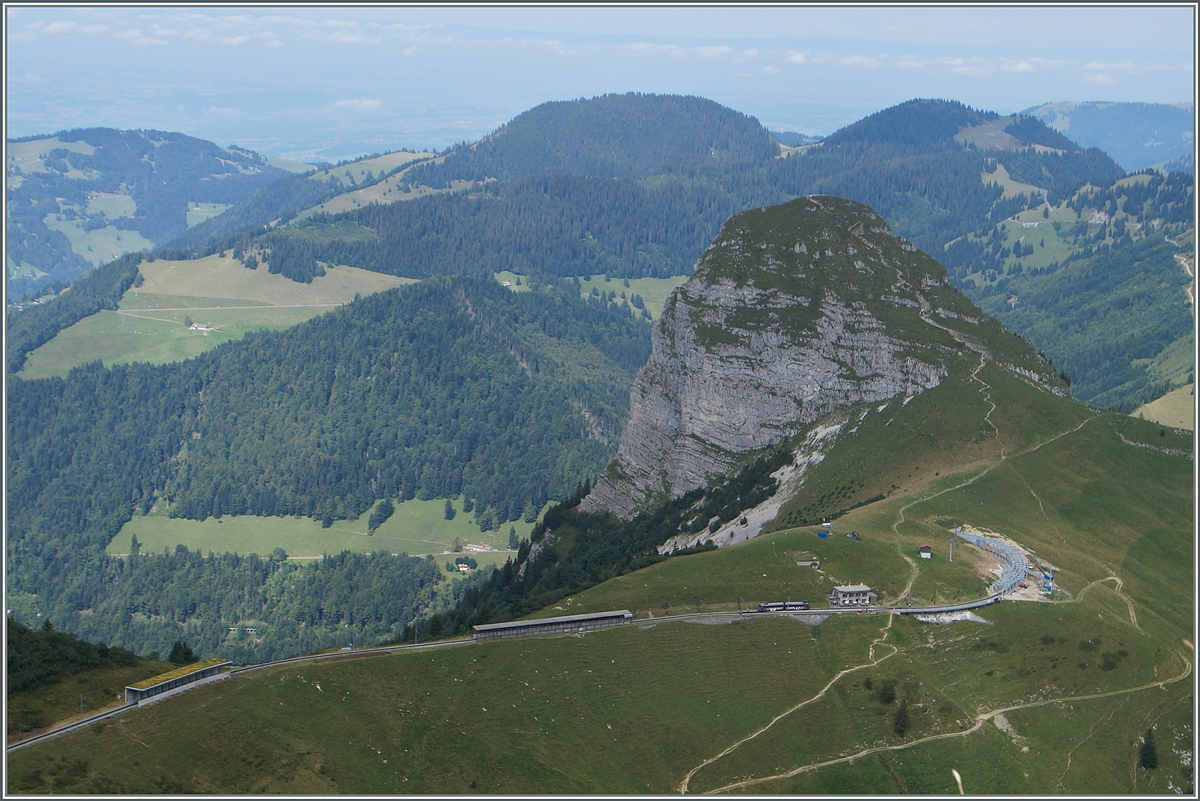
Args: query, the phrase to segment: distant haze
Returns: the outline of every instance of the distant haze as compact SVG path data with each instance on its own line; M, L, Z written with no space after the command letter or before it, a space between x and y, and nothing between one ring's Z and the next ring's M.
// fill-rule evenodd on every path
M7 137L18 137L89 126L171 130L284 157L331 160L402 148L437 148L480 138L519 113L542 102L628 91L701 95L755 117L770 129L822 135L887 106L917 97L946 98L1005 114L1052 101L1093 100L1180 103L1194 97L1194 7L828 8L390 8L6 7Z

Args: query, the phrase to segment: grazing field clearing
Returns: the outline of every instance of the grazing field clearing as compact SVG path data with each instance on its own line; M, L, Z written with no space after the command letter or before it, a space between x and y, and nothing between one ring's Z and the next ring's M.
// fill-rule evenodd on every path
M326 275L317 277L309 284L296 282L277 274L270 274L264 267L250 271L226 252L225 256L215 255L188 261L158 259L152 262L144 261L138 267L145 280L141 286L130 290L126 297L151 294L249 300L279 306L349 303L357 293L364 295L415 282L414 279L400 278L351 267L326 265Z
M1195 364L1194 353L1194 332L1190 331L1173 342L1152 358L1131 360L1131 364L1135 366L1144 365L1150 375L1161 380L1165 380L1178 385L1190 382L1193 376Z
M295 220L304 220L318 213L336 214L361 208L373 203L384 205L392 203L409 201L433 195L464 191L474 186L474 182L454 179L447 188L438 189L422 186L405 189L399 185L405 181L400 173L371 186L347 192L297 214Z
M232 206L229 204L207 203L195 202L189 202L186 217L186 221L189 228L215 216L219 215Z
M33 277L46 274L34 266L24 262L15 262L10 255L6 253L5 258L7 275L12 278L22 277L27 275Z
M86 210L88 214L98 214L102 213L111 219L122 217L132 217L137 211L136 201L130 196L125 194L94 192L89 192Z
M155 243L141 236L139 232L132 230L121 230L111 225L92 231L84 231L80 221L58 220L54 214L48 214L44 220L49 230L62 232L69 242L73 251L96 266L130 252L152 249Z
M15 167L24 173L47 172L44 160L51 150L60 148L90 155L94 154L95 148L84 141L63 142L57 137L48 137L43 139L21 142L6 142L7 164L10 168L7 172L7 186L17 186L20 182L20 176L14 175L11 168ZM81 177L83 174L72 168L66 177Z
M624 292L627 300L634 294L641 296L653 319L658 319L667 298L673 290L687 282L689 276L675 276L663 279L655 278L620 279L616 277L606 283L602 274L585 278L579 277L582 298L590 295L592 288L596 288L597 292L616 292L618 304L621 300L621 293ZM515 274L509 271L503 271L494 274L498 282L510 281L509 289L513 291L528 291L528 276ZM521 285L517 284L517 278L521 278ZM635 309L633 313L638 314L639 310Z
M330 310L333 306L279 307L260 305L242 309L185 310L150 312L118 312L103 310L61 331L55 338L32 353L19 373L23 378L32 379L66 375L72 368L98 359L106 366L137 362L164 364L194 357L225 342L240 339L248 332L264 329L283 329ZM193 330L183 324L190 314L197 323L216 327L209 330Z
M1023 183L1011 178L1003 164L996 163L995 173L981 173L981 179L984 184L997 183L1003 188L1002 198L1006 198L1021 194L1032 195L1044 195L1046 191L1032 184Z
M267 165L295 173L304 173L315 169L312 165L302 162L290 159L274 157L266 157Z
M494 274L495 280L503 285L507 282L507 288L515 292L525 292L530 291L527 281L528 277L524 275L518 275L510 271L505 270Z
M1193 382L1170 392L1166 395L1136 409L1131 415L1158 423L1188 430L1194 430L1195 403Z
M162 364L194 357L224 342L239 339L252 330L288 328L353 300L356 294L364 295L412 283L414 279L389 276L346 266L327 267L326 274L305 285L261 269L249 270L232 257L215 255L191 261L167 260L143 261L139 267L144 279L140 287L128 290L115 311L104 310L72 325L29 355L20 375L28 379L65 375L72 368L98 359L107 366L138 361Z
M658 319L667 298L673 290L685 283L690 276L673 276L669 278L649 278L623 279L615 278L606 282L603 275L596 275L580 279L582 295L589 295L594 286L598 292L616 291L618 303L621 293L625 291L627 299L635 293L641 296L653 319ZM624 285L626 280L630 286Z
M453 520L444 520L445 499L422 501L414 499L395 504L395 513L372 534L368 534L369 511L356 520L335 520L330 528L323 529L319 520L295 517L224 516L199 521L171 518L161 509L145 516L135 515L108 544L107 553L128 554L132 536L137 536L144 554L173 549L179 544L204 552L269 555L275 548L283 548L292 558L311 558L343 551L364 552L382 550L413 555L450 553L456 538L463 544L491 545L499 554L462 552L473 557L481 564L503 563L508 554L509 529L514 528L519 539L527 539L534 524L521 521L503 524L499 530L480 532L471 513L462 513L462 499L451 500L457 512ZM442 564L451 557L439 557L438 563Z
M332 178L338 180L345 186L355 186L358 181L366 178L366 172L373 172L376 176L388 173L414 160L425 159L435 155L427 152L415 153L398 151L319 171L310 176L311 180L326 182Z

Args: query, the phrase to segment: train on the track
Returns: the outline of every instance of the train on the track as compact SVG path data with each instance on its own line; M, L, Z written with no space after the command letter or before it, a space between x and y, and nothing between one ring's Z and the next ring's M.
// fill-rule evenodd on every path
M809 602L805 601L787 601L785 602L778 602L762 603L755 609L749 609L744 611L753 613L762 612L799 611L809 610L811 608Z

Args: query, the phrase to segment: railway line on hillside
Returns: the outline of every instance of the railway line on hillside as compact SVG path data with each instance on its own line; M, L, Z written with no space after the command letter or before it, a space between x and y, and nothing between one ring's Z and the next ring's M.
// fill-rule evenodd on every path
M922 607L873 606L869 607L826 607L797 611L779 611L759 612L752 610L733 612L697 612L649 618L635 619L632 623L644 623L650 621L656 624L699 619L724 619L735 620L786 616L801 617L824 616L844 614L936 614L970 610L997 603L1002 599L1002 595L992 595L979 599L957 603ZM285 665L308 663L319 663L388 655L408 651L434 649L476 644L476 639L463 637L427 643L387 646L342 652L303 655L251 665L233 667L226 675L233 676ZM7 753L77 730L139 708L140 704L124 704L39 734L6 746Z

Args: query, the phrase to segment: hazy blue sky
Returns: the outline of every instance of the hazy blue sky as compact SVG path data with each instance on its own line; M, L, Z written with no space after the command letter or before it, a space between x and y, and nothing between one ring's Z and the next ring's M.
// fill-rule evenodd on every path
M879 109L916 97L947 98L1007 114L1054 100L1103 100L1178 103L1193 100L1195 11L1192 7L883 7L640 8L186 7L26 7L6 6L6 119L9 138L87 126L173 130L281 156L335 158L403 147L438 147L478 138L537 103L617 92L698 94L749 114L771 129L826 134Z

